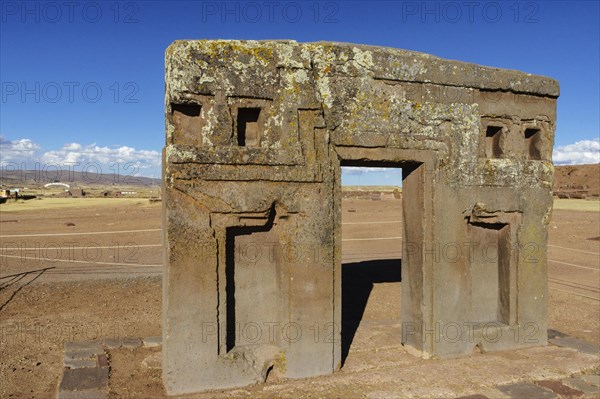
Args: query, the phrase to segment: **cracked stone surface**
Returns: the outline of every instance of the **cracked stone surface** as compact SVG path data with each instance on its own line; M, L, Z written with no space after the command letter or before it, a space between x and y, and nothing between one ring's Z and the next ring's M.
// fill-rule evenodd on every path
M568 336L564 337L565 336L548 339L552 344L563 347L567 347L572 348L585 353L592 354L598 354L600 351L600 346L572 337Z
M62 399L67 399L108 398L109 362L101 341L90 341L88 342L65 342L64 366L61 380L58 389L57 398Z
M508 394L512 398L525 398L548 399L557 399L559 395L549 390L531 383L516 383L514 384L510 384L498 387L499 390Z

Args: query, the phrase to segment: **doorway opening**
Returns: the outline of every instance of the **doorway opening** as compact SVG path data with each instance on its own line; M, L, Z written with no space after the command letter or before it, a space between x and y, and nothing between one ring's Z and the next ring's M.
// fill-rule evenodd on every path
M401 348L401 297L403 214L403 170L397 163L367 162L341 162L341 261L341 365L345 367L366 362L365 356L371 356L376 351L392 346Z

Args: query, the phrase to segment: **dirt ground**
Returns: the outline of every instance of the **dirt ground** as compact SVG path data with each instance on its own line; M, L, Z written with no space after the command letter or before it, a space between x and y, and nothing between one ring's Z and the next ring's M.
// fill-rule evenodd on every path
M577 192L584 193L588 197L598 197L600 194L600 164L590 164L586 165L571 165L555 166L554 181L553 188L554 192L561 192L570 193Z
M15 274L29 272L28 276L18 276L22 285L34 278L38 281L79 281L88 279L160 275L162 269L160 265L162 251L160 242L161 216L161 204L142 199L95 199L55 199L31 200L24 203L9 203L0 205L0 225L2 241L2 266L1 275L5 277ZM9 280L5 279L1 281L5 286Z
M21 398L54 398L61 373L64 342L161 335L161 248L160 243L161 203L108 199L101 204L66 206L48 209L40 203L36 209L5 211L4 204L0 210L0 232L2 239L0 283L0 397ZM336 380L328 380L324 377L289 383L289 389L302 389L302 384L326 384L320 396L358 396L375 373L386 382L392 377L389 370L425 362L406 354L400 344L400 321L401 291L400 274L401 240L401 200L343 200L343 306L345 363ZM549 227L549 323L551 328L594 343L600 343L600 212L556 209ZM159 369L154 366L159 355L158 349L111 350L111 397L164 397ZM259 388L221 392L220 396L253 397ZM278 396L278 381L269 381L272 396ZM269 397L268 387L260 396ZM140 366L145 359L148 366Z

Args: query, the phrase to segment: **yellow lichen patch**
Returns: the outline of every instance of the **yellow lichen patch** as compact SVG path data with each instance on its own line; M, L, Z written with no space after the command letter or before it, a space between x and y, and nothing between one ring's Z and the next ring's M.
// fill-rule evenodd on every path
M356 47L353 48L354 58L355 62L362 67L368 69L372 68L374 65L372 54L370 51L364 51Z
M329 86L329 77L323 76L316 80L317 94L318 98L329 108L331 108L333 104L333 96L331 90Z

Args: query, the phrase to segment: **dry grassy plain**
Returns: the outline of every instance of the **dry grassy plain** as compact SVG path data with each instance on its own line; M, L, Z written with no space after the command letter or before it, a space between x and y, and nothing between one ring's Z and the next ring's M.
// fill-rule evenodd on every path
M89 210L97 208L118 207L135 204L143 205L147 204L147 200L139 198L76 198L53 198L43 198L24 201L25 200L10 200L4 204L0 204L0 212L4 213L15 212L48 210L49 211L67 208L78 208L76 209L87 208Z
M596 199L595 200L573 199L554 199L554 210L570 210L581 211L600 212L600 200Z
M0 205L0 224L2 240L0 281L0 397L21 397L50 398L55 396L61 372L63 342L112 338L157 336L161 334L161 204L141 199L110 198L106 199L48 199ZM394 383L394 370L406 370L406 376L418 369L407 367L442 367L443 363L426 363L407 354L400 344L400 321L401 293L400 270L402 223L401 200L343 200L343 303L345 364L337 379L318 378L287 384L289 390L316 387L317 396L360 396L376 381L373 373L381 378L381 385ZM549 229L549 327L595 343L600 343L600 214L597 201L558 200ZM140 368L141 361L157 350L141 352L115 351L111 356L111 391L113 397L163 397L159 369ZM218 393L223 397L277 396L276 384L264 387ZM520 355L508 354L494 358L500 365L515 359Z

